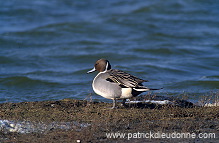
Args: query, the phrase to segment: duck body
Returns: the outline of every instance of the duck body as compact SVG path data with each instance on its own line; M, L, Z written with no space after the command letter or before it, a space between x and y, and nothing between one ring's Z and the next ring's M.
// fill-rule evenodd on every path
M112 74L115 73L125 73L123 72L118 70L112 69L102 73L103 72L98 73L96 77L94 79L92 85L93 89L95 93L104 97L104 98L111 99L126 99L137 96L138 95L141 93L143 92L134 90L134 87L129 86L125 84L125 85L118 82L114 82L113 79ZM128 82L124 80L123 82Z
M121 99L128 99L136 96L142 93L143 92L150 90L159 90L157 89L152 89L145 87L142 83L147 81L148 80L144 80L132 75L120 70L115 69L111 69L111 66L108 60L104 59L99 59L95 64L94 68L87 73L90 73L95 71L99 71L99 72L92 82L92 87L95 93L102 96L102 97L113 100L113 108L115 108L116 100Z

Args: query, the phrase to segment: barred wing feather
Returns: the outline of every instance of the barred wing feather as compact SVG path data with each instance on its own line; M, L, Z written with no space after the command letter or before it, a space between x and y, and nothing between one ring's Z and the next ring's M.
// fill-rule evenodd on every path
M148 80L144 80L132 75L125 72L118 70L112 69L108 71L109 73L109 79L114 82L117 83L118 83L126 87L130 87L132 88L137 87L142 85L141 83L145 82Z

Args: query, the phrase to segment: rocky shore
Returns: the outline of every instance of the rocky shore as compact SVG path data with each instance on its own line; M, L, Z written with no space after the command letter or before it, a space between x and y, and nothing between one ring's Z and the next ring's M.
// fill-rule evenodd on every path
M179 106L179 102L169 101L176 104L165 104L161 105L155 102L130 103L125 107L120 107L117 109L108 109L113 105L110 103L96 102L92 101L67 99L66 99L58 101L24 102L18 103L4 103L0 104L0 142L48 142L46 143L55 142L215 142L215 143L219 141L219 106L209 107L195 106L191 103L181 99L185 106Z

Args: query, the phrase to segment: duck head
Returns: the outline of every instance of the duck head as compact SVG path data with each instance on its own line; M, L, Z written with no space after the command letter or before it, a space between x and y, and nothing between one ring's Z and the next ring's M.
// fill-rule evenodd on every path
M94 65L94 68L86 73L91 73L96 71L101 72L106 72L106 71L111 69L111 66L108 60L102 58L98 60L97 60Z

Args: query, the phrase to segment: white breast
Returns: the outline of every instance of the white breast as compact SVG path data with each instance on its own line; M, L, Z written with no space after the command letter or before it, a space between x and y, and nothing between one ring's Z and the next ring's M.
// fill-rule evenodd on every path
M94 79L92 85L93 89L95 93L104 97L105 98L109 99L120 98L121 94L122 94L121 89L121 88L118 83L114 83L110 82L105 79L104 75L99 75L102 73L99 73Z

